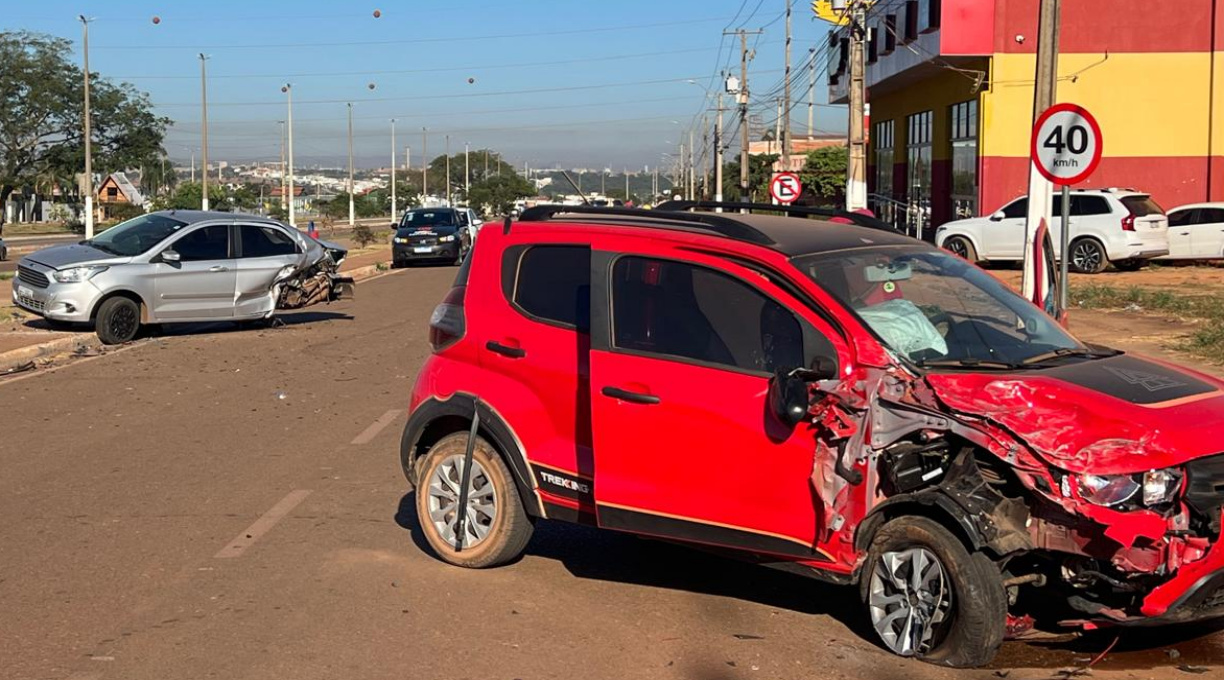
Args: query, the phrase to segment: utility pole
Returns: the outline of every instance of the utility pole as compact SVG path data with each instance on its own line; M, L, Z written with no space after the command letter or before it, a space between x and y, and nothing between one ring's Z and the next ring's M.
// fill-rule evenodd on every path
M398 216L396 186L396 176L397 172L396 161L396 153L397 149L395 137L395 127L396 119L390 119L391 127L391 162L390 166L391 172L391 221L396 223Z
M777 117L775 121L775 131L774 140L770 147L771 153L774 149L772 145L776 144L781 151L782 126L783 108L783 100L780 96L775 99L777 110Z
M786 19L784 93L784 105L780 121L783 115L786 119L782 126L782 135L781 139L782 151L783 171L790 172L791 168L790 112L791 108L791 54L792 32L792 0L786 0Z
M286 209L287 183L287 171L285 151L285 121L278 121L280 128L281 154L280 163L282 192L281 195L281 208Z
M861 2L853 2L851 6L850 42L849 123L849 159L846 198L846 211L860 210L867 208L866 173L866 147L864 123L865 105L865 51L864 47L865 35L865 4Z
M201 69L202 115L202 153L203 171L202 176L203 180L202 187L202 210L209 211L208 178L208 142L207 103L206 78L206 64L207 58L205 54L201 53L199 55ZM220 177L217 182L220 183Z
M93 189L91 146L91 116L89 54L88 43L88 26L91 19L79 14L79 19L83 25L84 88L84 116L83 125L84 129L85 181L84 191L85 211L85 239L91 239L94 235Z
M720 90L717 97L717 117L714 138L713 150L714 158L714 201L723 202L723 156L722 152L723 136L723 106L722 91ZM721 208L716 208L717 212L721 212Z
M815 82L815 56L816 48L809 48L809 53L808 78L809 82L808 95L807 136L810 140L814 135L814 104Z
M348 224L350 228L355 226L354 172L353 151L352 102L347 102L348 128L348 192L349 214Z
M449 151L449 135L445 135L445 142L446 174L446 203L448 207L452 205L451 188L451 157Z
M630 190L629 177L627 167L622 170L623 171L625 183L625 198L624 200L626 204L630 202Z
M465 189L464 196L465 202L467 202L470 188L470 165L469 161L470 147L470 142L465 142Z
M695 163L694 142L694 129L690 125L689 134L688 180L687 187L687 195L690 200L695 200L695 173L696 167Z
M1052 184L1038 171L1035 163L1030 162L1030 168L1023 277L1023 295L1043 307L1045 295L1039 294L1044 273L1035 266L1034 257L1038 251L1045 252L1045 244L1036 242L1039 229L1043 221L1049 227L1052 222ZM1039 116L1056 101L1058 48L1060 28L1060 0L1040 0L1036 52L1036 70L1033 113L1034 125ZM1060 254L1064 267L1068 259L1068 253L1064 252ZM1062 234L1068 233L1067 225L1063 225ZM1062 282L1065 291L1065 277ZM1064 213L1068 210L1064 204Z
M484 170L483 179L486 180L489 178L489 173L488 169L489 165L489 153L488 149L483 150L484 162Z
M749 194L749 166L750 144L749 122L748 109L749 111L748 62L752 58L747 47L747 35L752 34L761 34L761 30L752 31L740 30L732 32L739 35L741 44L741 77L739 85L738 99L740 114L740 135L741 139L740 174L741 201L751 201ZM724 35L729 32L724 31Z
M422 207L428 194L427 185L427 175L429 163L427 155L427 128L422 127L423 146L422 181Z
M292 110L292 84L287 84L282 87L282 91L287 95L287 143L288 165L288 191L287 195L288 207L288 218L290 226L296 227L295 216L295 196L294 173Z
M706 163L706 154L709 150L710 138L710 133L708 117L703 115L702 124L702 132L703 150L701 160L702 172L701 189L702 199L710 195L709 188L710 165Z

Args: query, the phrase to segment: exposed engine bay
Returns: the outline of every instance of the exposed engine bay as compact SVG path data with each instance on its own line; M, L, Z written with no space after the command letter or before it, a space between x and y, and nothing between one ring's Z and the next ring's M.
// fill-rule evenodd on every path
M292 310L308 307L316 304L353 298L355 281L350 277L339 274L338 269L347 256L347 250L338 244L317 240L301 234L301 242L306 251L308 265L302 267L288 266L278 276L273 286L272 297L276 300L275 309Z

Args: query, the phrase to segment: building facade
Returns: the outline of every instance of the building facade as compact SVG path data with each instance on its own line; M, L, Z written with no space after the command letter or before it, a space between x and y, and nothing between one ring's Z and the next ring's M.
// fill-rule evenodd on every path
M1037 36L1038 0L879 0L867 12L866 82L871 109L868 182L873 205L919 212L927 228L961 217L989 214L1027 190ZM1150 192L1165 209L1195 201L1224 201L1224 0L1181 0L1170 5L1130 0L1071 0L1062 3L1057 101L1083 105L1097 117L1103 132L1103 161L1082 187L1128 187ZM847 102L848 44L843 29L830 35L830 101Z

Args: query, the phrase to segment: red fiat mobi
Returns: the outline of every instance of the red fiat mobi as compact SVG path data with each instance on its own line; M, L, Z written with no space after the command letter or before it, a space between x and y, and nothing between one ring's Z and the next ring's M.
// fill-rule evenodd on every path
M1006 634L1038 619L1085 628L1182 622L1224 616L1224 551L1220 539L1224 481L1224 382L1184 368L1080 342L1023 297L962 258L894 231L868 216L756 205L793 216L709 212L711 205L676 202L651 211L550 206L526 210L519 221L487 226L429 324L433 352L418 376L400 452L424 535L441 560L475 569L503 564L523 553L537 519L555 519L731 550L746 559L857 587L880 644L896 653L955 667L988 663ZM839 215L855 224L835 224L812 215Z

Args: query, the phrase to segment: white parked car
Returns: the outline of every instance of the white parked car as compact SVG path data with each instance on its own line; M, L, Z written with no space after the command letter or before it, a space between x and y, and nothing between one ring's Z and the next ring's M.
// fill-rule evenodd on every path
M1122 189L1091 189L1071 191L1070 219L1070 268L1077 272L1094 274L1102 271L1111 263L1120 270L1137 270L1150 260L1170 253L1168 219L1159 205L1147 194ZM1028 197L1019 197L989 216L954 221L940 226L936 232L936 244L971 261L1018 261L1023 259ZM1061 194L1054 196L1053 217L1050 227L1056 257L1061 258Z
M1178 207L1169 212L1169 254L1156 259L1166 260L1224 259L1224 203L1197 203Z
M459 222L459 226L467 231L469 236L469 244L475 244L477 233L483 222L481 218L475 211L470 208L462 207L455 208Z

